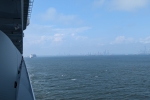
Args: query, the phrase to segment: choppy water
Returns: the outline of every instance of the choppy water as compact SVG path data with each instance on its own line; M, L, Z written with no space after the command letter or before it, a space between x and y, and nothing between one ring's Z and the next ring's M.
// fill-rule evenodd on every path
M90 56L84 57L40 57L32 59L28 58L25 58L26 65L28 69L34 91L36 98L36 100L150 100L150 56Z

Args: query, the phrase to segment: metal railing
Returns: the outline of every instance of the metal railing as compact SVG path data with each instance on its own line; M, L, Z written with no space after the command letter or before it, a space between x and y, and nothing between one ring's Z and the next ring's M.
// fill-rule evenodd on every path
M30 20L32 11L34 0L30 0L29 2L28 15L28 20L29 18Z
M27 25L27 27L30 23L31 15L33 6L34 0L29 0L29 5L28 12Z

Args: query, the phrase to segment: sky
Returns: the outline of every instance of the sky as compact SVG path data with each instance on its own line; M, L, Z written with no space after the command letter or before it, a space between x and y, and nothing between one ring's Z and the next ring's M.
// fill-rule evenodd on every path
M30 20L30 24L24 32L24 56L27 56L31 54L44 55L75 55L96 54L133 54L146 53L150 53L150 11L149 13L150 7L150 0L34 0L32 12Z

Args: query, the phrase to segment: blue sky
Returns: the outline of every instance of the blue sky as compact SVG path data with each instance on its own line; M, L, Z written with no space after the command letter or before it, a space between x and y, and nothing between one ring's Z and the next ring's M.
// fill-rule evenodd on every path
M26 56L32 53L39 55L49 55L84 54L103 54L107 51L110 54L134 54L141 53L145 52L150 53L150 11L149 13L150 7L150 0L43 0L45 1L39 0L34 0L34 4L30 21L30 24L24 32L25 35L24 40L24 55Z

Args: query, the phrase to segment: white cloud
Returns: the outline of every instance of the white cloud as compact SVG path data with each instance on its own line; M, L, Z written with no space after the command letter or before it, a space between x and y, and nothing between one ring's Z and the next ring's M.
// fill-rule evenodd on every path
M64 36L64 34L54 34L54 39L52 39L56 42L61 42Z
M56 34L53 36L58 37L60 37L64 35L65 34Z
M103 5L107 8L111 9L112 10L128 11L129 11L129 12L138 10L138 9L146 7L150 1L148 0L108 0L110 1L106 0L97 0L93 2L95 3L94 4L95 6L99 6L99 7ZM104 3L105 2L107 3Z
M46 13L42 15L43 19L46 20L55 20L57 15L57 12L55 8L49 8L46 12Z
M66 15L62 13L56 12L58 11L54 8L49 8L46 12L41 15L43 16L41 16L43 20L47 21L51 21L65 24L76 23L81 23L83 22L76 17L78 16L72 15Z
M56 28L55 26L51 26L39 25L31 24L29 28L28 26L28 29L24 31L25 36L24 39L24 50L25 54L29 55L29 54L33 52L37 54L51 54L55 53L56 54L60 52L60 53L69 52L77 52L76 49L77 48L84 48L86 44L89 45L88 40L85 35L84 37L81 33L86 33L86 31L90 29L90 27L86 27L70 28ZM93 43L95 43L94 41ZM52 52L49 52L50 51Z
M100 7L104 4L105 0L96 0L95 2L94 0L94 4L93 2L94 7Z
M119 36L117 37L116 37L114 41L110 42L110 44L118 44L127 43L125 44L130 43L135 43L135 42L134 38L129 38L131 37L127 38L124 36Z
M75 39L78 40L82 40L87 39L87 37L83 36L76 36Z
M112 3L113 9L118 10L128 11L132 11L136 10L140 8L142 8L146 6L147 6L147 5L149 1L150 0L112 0Z
M30 25L30 27L24 32L25 34L24 40L25 45L29 46L30 45L42 45L46 43L54 43L63 42L64 39L67 39L71 37L76 40L78 37L78 40L81 39L83 39L83 37L81 38L80 34L78 33L82 33L85 32L85 31L90 29L90 27L86 27L72 28L54 28L53 26L37 25Z
M145 44L150 43L150 36L143 39L140 39L140 42Z
M88 27L80 27L78 28L55 28L52 30L58 33L60 32L65 34L69 34L72 33L70 34L75 33L81 33L92 28Z

